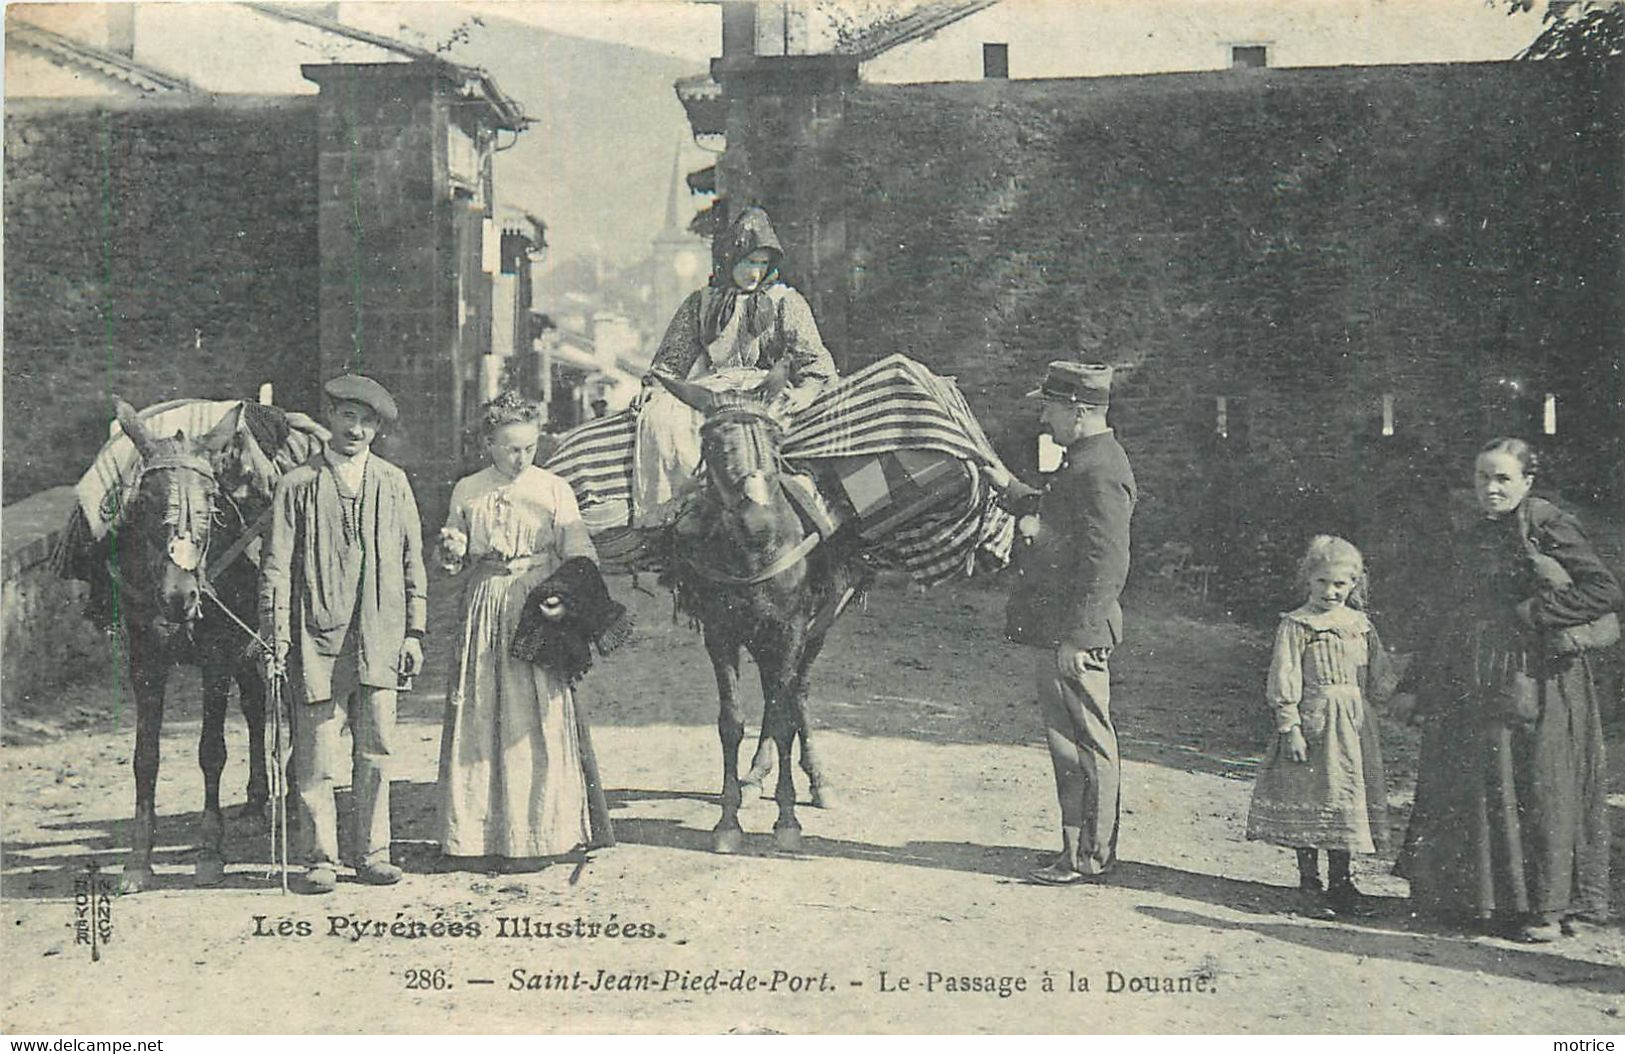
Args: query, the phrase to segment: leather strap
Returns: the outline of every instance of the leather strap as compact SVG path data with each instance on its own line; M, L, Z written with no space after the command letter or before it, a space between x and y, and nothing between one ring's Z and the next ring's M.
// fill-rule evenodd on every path
M680 560L702 577L716 584L735 586L745 586L759 584L784 573L811 553L822 540L817 532L809 532L800 542L789 548L771 565L752 576L742 577L730 575L678 554Z
M207 580L211 583L244 553L252 542L263 535L268 527L274 512L274 506L269 508L229 547L215 559L209 562L207 570Z

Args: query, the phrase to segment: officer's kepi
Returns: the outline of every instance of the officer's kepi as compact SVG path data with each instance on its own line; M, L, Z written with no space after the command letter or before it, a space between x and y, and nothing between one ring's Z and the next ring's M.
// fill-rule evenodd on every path
M1055 361L1048 364L1048 371L1041 386L1027 393L1026 397L1098 406L1108 405L1113 371L1111 366L1103 364L1088 364L1069 361Z

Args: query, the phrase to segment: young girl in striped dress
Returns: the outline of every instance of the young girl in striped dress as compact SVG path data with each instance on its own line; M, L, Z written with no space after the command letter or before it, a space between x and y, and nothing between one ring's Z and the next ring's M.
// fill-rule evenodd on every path
M1386 794L1376 712L1369 704L1392 693L1395 678L1375 628L1362 610L1366 578L1360 550L1342 538L1324 535L1314 537L1299 565L1298 580L1306 595L1303 604L1280 618L1268 679L1267 696L1277 730L1259 770L1247 823L1247 837L1295 849L1305 912L1318 917L1369 913L1351 877L1351 853L1373 853L1387 845ZM1328 855L1328 883L1323 887L1319 871L1319 851Z

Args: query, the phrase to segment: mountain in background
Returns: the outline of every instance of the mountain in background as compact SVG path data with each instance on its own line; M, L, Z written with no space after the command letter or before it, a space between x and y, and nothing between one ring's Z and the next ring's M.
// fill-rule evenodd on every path
M496 157L495 183L498 204L530 211L546 222L549 253L540 266L544 273L557 262L602 253L606 266L617 268L648 256L652 239L665 225L675 151L681 151L679 170L682 175L713 163L714 156L696 147L672 82L706 67L638 48L564 35L514 20L482 14L483 25L471 26L446 54L452 61L484 68L506 94L519 101L535 123ZM407 4L397 9L403 28L394 34L416 42L444 40L447 15L442 4L439 12L418 14ZM679 196L679 223L685 225L702 204L684 186Z

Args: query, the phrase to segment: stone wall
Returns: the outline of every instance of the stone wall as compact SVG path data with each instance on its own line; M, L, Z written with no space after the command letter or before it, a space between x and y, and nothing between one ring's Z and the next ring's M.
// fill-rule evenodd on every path
M275 380L282 405L308 405L315 395L317 318L316 119L312 100L256 101L225 106L150 106L133 109L8 101L5 114L4 223L6 266L4 384L4 485L7 504L45 487L75 481L106 436L113 393L138 406L180 396L253 397L261 383Z
M1019 465L1031 463L1033 416L1020 397L1053 358L1104 360L1122 365L1113 416L1144 490L1136 527L1143 565L1164 543L1192 544L1232 582L1285 579L1307 533L1337 529L1414 561L1422 547L1389 535L1403 521L1413 537L1439 523L1430 512L1451 484L1465 485L1471 452L1483 436L1509 430L1544 438L1554 468L1545 482L1572 498L1603 499L1616 492L1620 448L1621 218L1621 67L1592 76L1558 64L1503 63L854 88L845 95L836 132L820 130L821 149L799 152L818 112L770 98L736 100L727 136L746 162L730 168L729 200L758 200L792 233L818 217L796 186L839 187L844 195L844 258L807 257L808 238L792 243L787 273L845 307L836 353L846 370L902 350L957 378L997 444ZM1544 394L1557 396L1559 433L1539 436ZM1262 610L1292 599L1258 586L1248 605ZM1395 435L1381 434L1383 396L1392 397Z
M57 578L50 563L59 530L66 522L76 500L71 487L57 487L6 506L0 533L0 678L5 705L13 710L6 733L15 733L17 707L36 714L52 709L48 694L78 679L120 676L114 647L82 616L85 584Z
M1503 379L1556 395L1566 424L1605 426L1619 391L1614 375L1621 213L1605 171L1619 171L1619 113L1589 138L1576 138L1573 88L1554 67L1504 65L1284 72L1261 77L1177 76L1023 85L866 89L850 100L845 154L854 276L850 360L855 366L906 345L955 374L1000 427L1020 417L1017 395L1048 358L1083 356L1133 364L1120 394L1124 429L1138 420L1142 454L1175 467L1196 436L1213 434L1217 396L1231 399L1232 429L1246 423L1253 457L1313 480L1329 460L1343 464L1380 421L1381 395L1395 395L1398 431L1448 438L1481 431Z
M794 203L792 207L768 209L786 252L783 264L785 277L806 295L819 321L821 333L843 369L842 354L849 345L847 329L849 303L847 221L850 205L849 188L838 175L846 168L842 148L847 131L846 90L856 84L857 61L847 56L797 55L767 61L718 59L712 70L729 98L728 148L717 164L717 191L733 212L748 204Z
M493 273L499 256L491 215L490 132L468 111L474 108L436 66L421 63L306 67L306 75L319 84L319 217L321 252L321 359L326 376L350 370L371 374L391 390L403 412L381 452L408 469L427 523L438 523L454 481L463 471L464 426L478 403L478 364L491 347Z

